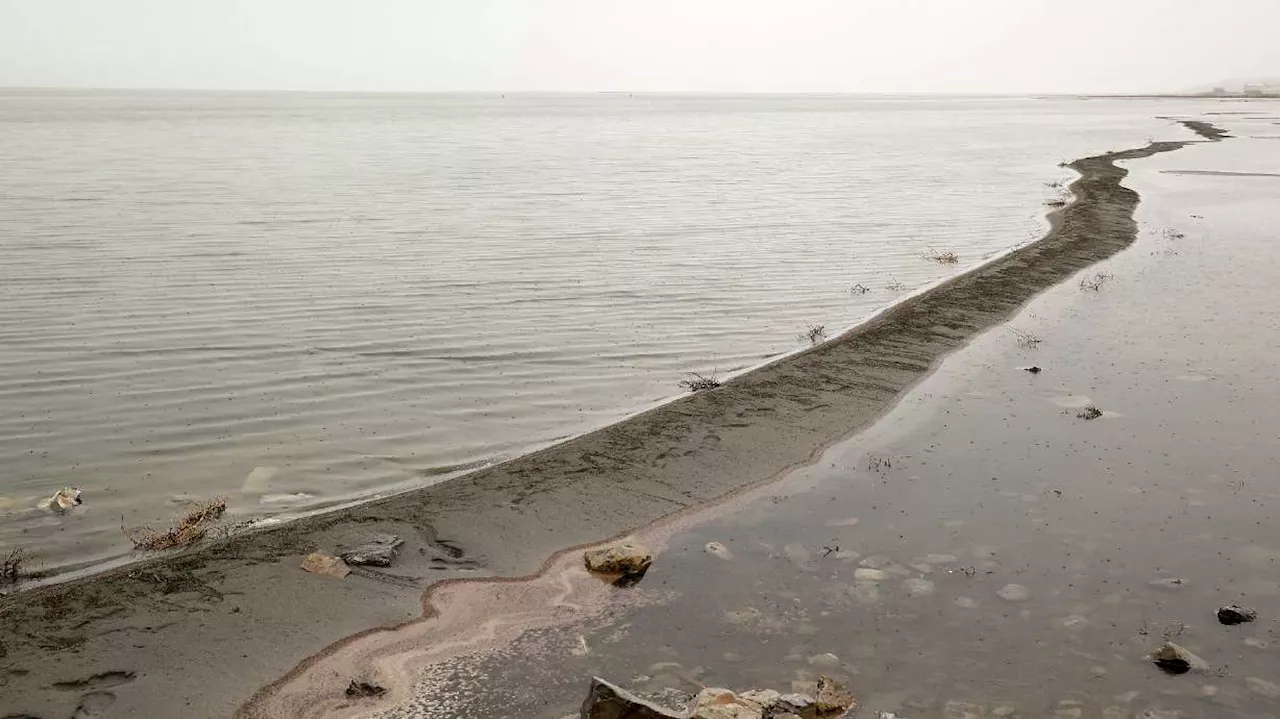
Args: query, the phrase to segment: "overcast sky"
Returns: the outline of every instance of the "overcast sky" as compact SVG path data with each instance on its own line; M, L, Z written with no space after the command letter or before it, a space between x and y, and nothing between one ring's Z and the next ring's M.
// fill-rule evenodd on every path
M355 90L586 90L805 92L1111 92L1181 90L1227 78L1280 75L1280 0L530 0L0 0L0 86L50 86Z

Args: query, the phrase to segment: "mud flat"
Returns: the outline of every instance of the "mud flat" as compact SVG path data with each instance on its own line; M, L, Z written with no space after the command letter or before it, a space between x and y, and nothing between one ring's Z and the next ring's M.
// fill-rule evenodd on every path
M1034 296L1135 242L1138 194L1120 184L1128 172L1115 162L1145 159L1198 141L1152 143L1145 147L1078 160L1070 165L1081 177L1070 186L1076 201L1052 215L1053 229L1045 238L896 306L867 324L824 345L736 378L715 391L698 393L608 428L454 481L347 510L229 539L179 555L145 562L90 579L8 595L0 608L0 658L4 688L0 712L37 716L71 716L81 706L117 715L228 716L272 678L285 677L244 709L244 716L272 716L261 707L307 668L340 651L339 639L395 633L371 628L421 625L426 588L452 593L467 584L442 584L443 580L526 576L547 568L547 557L566 547L587 545L714 502L810 462L827 448L878 419L944 356L1009 318ZM390 570L360 570L342 581L300 572L297 563L310 551L357 543L379 531L406 538L399 560ZM1206 138L1217 139L1217 130L1201 122L1183 123Z

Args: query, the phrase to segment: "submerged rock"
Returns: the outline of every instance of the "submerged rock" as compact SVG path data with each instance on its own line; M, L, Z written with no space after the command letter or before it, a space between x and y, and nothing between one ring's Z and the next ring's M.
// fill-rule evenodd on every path
M1194 669L1204 672L1210 668L1208 663L1182 646L1172 642L1167 642L1151 654L1151 660L1158 666L1165 671L1172 674L1182 674Z
M1280 685L1260 678L1252 677L1246 677L1245 682L1250 690L1265 697L1272 698L1280 698Z
M405 541L401 538L390 534L379 534L374 536L367 542L344 552L339 555L348 565L362 565L382 567L390 567L400 547Z
M683 719L684 714L671 711L646 701L617 686L597 677L593 677L588 695L580 710L580 719Z
M1017 584L1008 584L997 591L997 595L1003 600L1011 602L1022 602L1028 600L1031 595L1030 590L1024 586Z
M632 541L622 541L602 548L584 551L585 566L591 571L612 574L635 575L643 574L652 564L653 556L650 550L642 544Z
M1217 612L1217 617L1220 622L1225 625L1235 625L1255 621L1257 617L1257 611L1236 605L1229 605L1218 608Z
M727 560L731 560L733 557L732 553L729 549L719 542L712 541L705 545L705 551L722 559Z

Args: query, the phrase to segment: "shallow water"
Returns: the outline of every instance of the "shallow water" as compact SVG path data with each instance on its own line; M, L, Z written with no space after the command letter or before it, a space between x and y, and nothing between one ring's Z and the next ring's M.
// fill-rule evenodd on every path
M1280 297L1280 250L1272 231L1280 222L1274 179L1216 174L1168 174L1167 168L1263 172L1280 169L1280 154L1251 138L1251 123L1236 122L1241 138L1132 162L1129 184L1143 194L1136 245L1081 276L1109 275L1097 291L1070 282L1043 294L1009 324L1044 339L1036 349L1021 348L1007 328L989 332L949 359L881 422L736 509L672 537L639 586L619 592L614 610L571 624L530 632L502 650L477 653L434 666L422 676L414 705L379 717L564 717L573 713L594 673L676 706L700 685L780 689L827 674L849 683L868 717L883 709L907 717L1144 717L1275 717L1280 712L1280 533L1272 521L1280 494L1277 476L1280 324L1270 309ZM1168 638L1188 647L1212 665L1208 671L1167 676L1145 657ZM1232 627L1219 625L1213 611L1230 602L1257 608L1259 621ZM1090 404L1104 411L1095 421L1076 416Z
M899 296L1042 233L1046 183L1067 177L1058 161L1186 132L1154 116L1193 112L1214 103L1005 99L908 99L821 97L428 96L4 91L0 99L0 386L0 542L33 547L47 572L126 556L118 525L164 521L192 498L227 495L233 519L302 511L433 481L597 427L674 395L685 371L729 373L800 347L797 335L812 323L836 332ZM87 504L70 517L53 517L28 508L64 484L83 487ZM961 262L947 267L920 258L929 248L956 251Z

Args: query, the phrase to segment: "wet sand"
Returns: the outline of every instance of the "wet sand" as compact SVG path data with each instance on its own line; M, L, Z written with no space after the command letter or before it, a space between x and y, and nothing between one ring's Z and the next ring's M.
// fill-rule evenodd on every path
M85 580L6 597L0 612L0 654L5 692L1 711L39 716L71 715L82 704L109 704L111 715L227 716L267 679L286 676L242 713L261 716L263 703L337 649L330 644L370 627L421 624L424 590L454 591L445 579L526 576L546 567L546 557L567 546L591 544L773 479L880 417L943 356L1008 318L1036 294L1134 242L1137 195L1119 184L1127 172L1114 164L1184 148L1185 142L1158 142L1148 147L1079 160L1071 165L1082 177L1071 187L1078 200L1053 217L1054 230L1044 239L896 307L872 322L823 346L738 378L716 391L696 395L538 453L441 485L258 533ZM299 557L316 548L329 550L379 531L392 531L408 539L400 564L390 571L359 572L339 582L297 570ZM291 675L289 670L310 654L317 658ZM1187 123L1209 137L1209 126Z
M526 632L511 644L432 663L419 677L411 700L376 714L382 718L473 717L568 717L583 695L586 677L601 674L673 707L702 685L782 689L827 673L859 693L863 716L889 710L905 717L1015 717L1180 719L1277 716L1280 711L1280 536L1272 520L1280 494L1274 471L1280 378L1273 359L1280 328L1268 312L1280 280L1280 251L1271 233L1280 213L1265 186L1222 174L1169 177L1159 165L1195 161L1207 168L1248 162L1258 148L1244 141L1219 148L1200 148L1136 165L1133 183L1148 199L1137 212L1143 233L1136 246L1037 297L1008 324L1043 338L1036 348L1020 347L1010 331L988 332L948 359L873 428L832 447L816 462L673 534L660 527L661 554L644 580L632 589L615 589L607 610L593 603L571 621ZM1146 655L1169 638L1206 659L1210 669L1172 676L1153 666ZM1259 610L1257 622L1225 627L1215 618L1215 608L1234 602ZM1103 410L1096 420L1078 416L1091 404ZM1086 281L1108 275L1097 291Z

